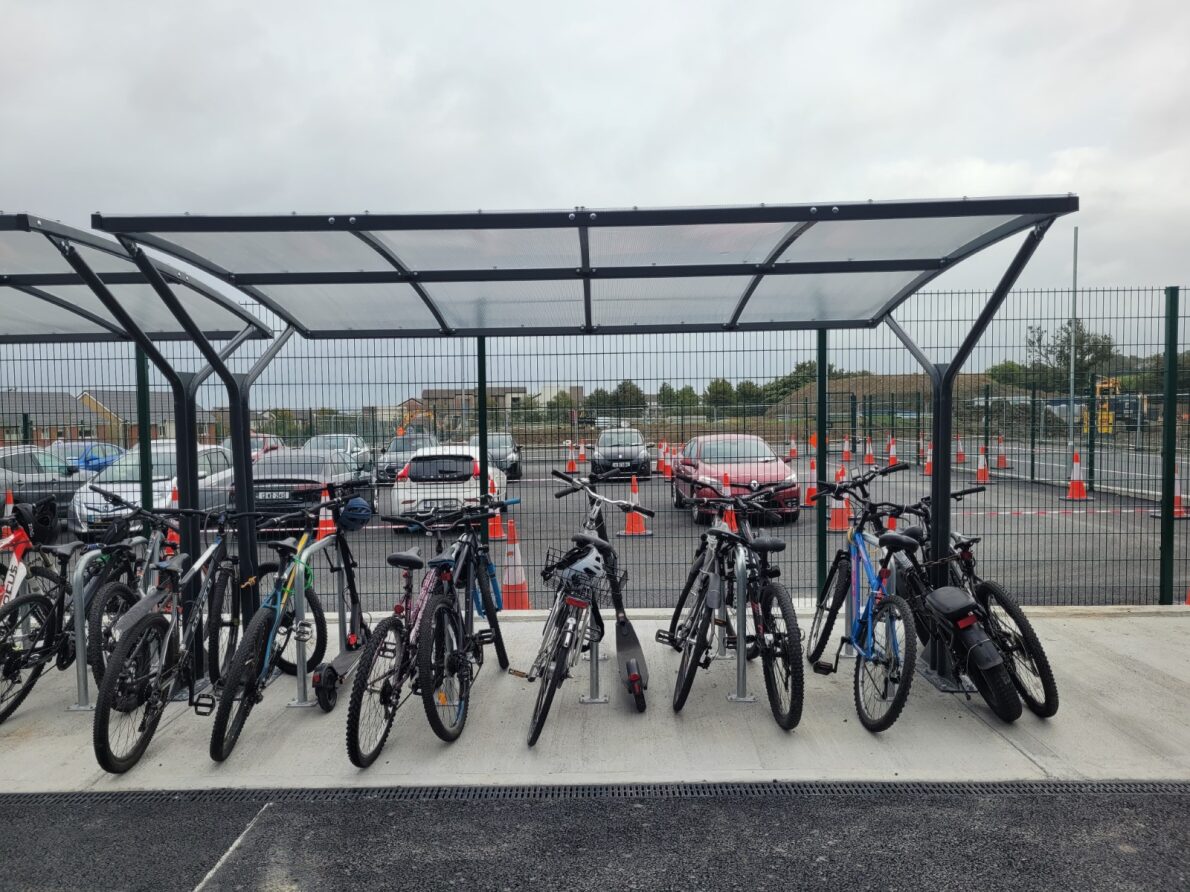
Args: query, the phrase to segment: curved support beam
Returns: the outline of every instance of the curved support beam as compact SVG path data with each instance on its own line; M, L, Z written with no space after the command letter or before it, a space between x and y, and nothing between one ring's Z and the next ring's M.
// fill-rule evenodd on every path
M73 303L41 289L31 286L11 285L13 289L29 295L80 317L85 320L110 332L122 340L130 340L128 333L110 321L79 307Z
M352 233L358 238L376 252L397 271L403 275L410 276L411 272L395 253L371 232L357 232ZM444 335L449 335L453 332L434 301L418 281L408 281L409 285L418 295L427 309L434 317Z
M763 267L771 267L785 252L789 247L809 229L815 225L814 221L795 224L770 252L763 263ZM751 281L741 296L730 319L725 327L732 328L736 326L749 300L764 278L765 272L759 272Z

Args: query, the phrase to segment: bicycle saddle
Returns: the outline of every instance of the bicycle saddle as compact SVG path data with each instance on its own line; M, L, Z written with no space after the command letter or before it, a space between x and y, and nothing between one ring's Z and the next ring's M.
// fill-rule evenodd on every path
M284 539L275 541L270 541L265 543L267 547L277 552L280 557L296 554L298 542L294 537L289 537Z
M396 568L417 569L425 568L425 561L420 555L417 549L415 548L406 551L389 554L387 558L387 563L391 566Z
M44 553L53 554L63 561L67 560L78 550L84 546L84 543L80 541L76 541L65 544L55 545L41 546L38 550Z
M180 553L166 560L155 563L156 568L160 571L170 573L182 574L189 558L187 554Z
M917 550L921 544L916 538L899 533L890 531L880 535L878 539L878 544L883 548L889 551L901 551L911 554Z
M902 530L902 534L910 537L916 540L921 544L925 544L927 538L925 530L921 526L915 525L906 528Z
M776 537L764 537L753 539L749 544L757 553L778 553L782 551L786 548L786 542Z
M593 534L585 532L580 532L572 535L572 541L579 545L593 546L601 552L605 553L613 551L612 546L606 541Z

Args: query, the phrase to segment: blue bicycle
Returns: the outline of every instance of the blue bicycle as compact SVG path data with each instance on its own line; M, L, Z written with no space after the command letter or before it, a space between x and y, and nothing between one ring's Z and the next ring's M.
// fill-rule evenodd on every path
M895 532L886 532L878 522L878 512L868 499L867 485L875 478L909 468L901 463L889 467L874 469L847 481L818 483L819 498L855 496L860 509L847 533L848 546L837 552L819 597L807 642L807 659L817 674L828 675L836 672L843 647L849 645L855 650L854 699L860 721L870 732L883 732L892 726L902 712L912 684L916 659L917 635L911 608L904 599L885 588L895 553L917 542ZM851 628L840 638L833 662L822 659L840 609L850 595ZM884 554L874 566L864 532L871 527L875 532L877 542Z

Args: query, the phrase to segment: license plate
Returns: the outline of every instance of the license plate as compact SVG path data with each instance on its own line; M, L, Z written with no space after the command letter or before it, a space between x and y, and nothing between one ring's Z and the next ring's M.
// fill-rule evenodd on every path
M286 492L280 491L264 491L257 493L256 500L267 501L279 501L287 499L290 495Z
M630 466L630 462L626 461L618 461L613 463L614 468L627 468Z
M419 510L425 511L447 509L457 509L460 503L456 500L440 499L438 500L422 500Z

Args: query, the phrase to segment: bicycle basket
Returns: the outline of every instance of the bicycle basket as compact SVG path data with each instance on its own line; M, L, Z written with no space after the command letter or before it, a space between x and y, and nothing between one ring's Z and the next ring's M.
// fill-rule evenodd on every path
M586 597L598 604L604 596L609 594L610 588L606 565L603 566L603 572L595 573L587 572L588 568L583 565L583 558L590 552L587 546L577 546L565 551L551 547L547 549L545 565L541 575L543 580L548 586L553 587L564 580L569 586L574 594ZM627 575L626 571L619 571L616 575L619 591L623 593L626 585Z

